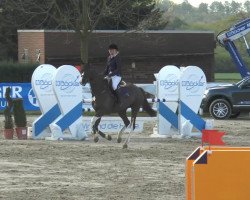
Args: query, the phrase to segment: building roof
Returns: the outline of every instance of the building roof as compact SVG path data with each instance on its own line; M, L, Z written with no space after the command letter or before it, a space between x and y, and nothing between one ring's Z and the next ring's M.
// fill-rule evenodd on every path
M203 33L207 33L214 34L214 31L210 31L192 30L142 30L144 31L140 30L94 30L93 33L157 33L171 33L169 34L176 33L196 33L198 34ZM25 30L17 30L17 32L45 32L49 33L51 32L60 33L65 32L63 33L72 32L76 32L73 30L45 30L43 29L39 30L27 29Z

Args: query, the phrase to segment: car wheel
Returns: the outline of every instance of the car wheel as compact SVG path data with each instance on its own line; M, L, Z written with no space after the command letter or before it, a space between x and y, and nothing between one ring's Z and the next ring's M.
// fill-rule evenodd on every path
M237 113L232 113L230 117L231 118L237 118L240 114L240 112L235 112Z
M232 109L230 104L227 100L223 99L218 99L214 100L210 105L209 110L211 116L216 119L228 119L231 115Z

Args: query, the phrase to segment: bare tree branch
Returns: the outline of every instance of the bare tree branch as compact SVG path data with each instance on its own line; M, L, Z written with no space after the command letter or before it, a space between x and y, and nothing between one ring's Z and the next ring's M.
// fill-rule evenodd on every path
M156 23L156 18L150 17L156 14L153 13L160 13L157 11L151 12L154 8L156 0L111 0L46 0L2 0L2 5L4 5L5 19L17 27L35 28L33 27L42 28L56 28L72 30L73 29L77 34L81 42L81 56L82 62L88 62L88 42L93 31L99 27L112 27L112 29L119 29L117 28L130 29L135 26L142 28L146 27L147 23Z

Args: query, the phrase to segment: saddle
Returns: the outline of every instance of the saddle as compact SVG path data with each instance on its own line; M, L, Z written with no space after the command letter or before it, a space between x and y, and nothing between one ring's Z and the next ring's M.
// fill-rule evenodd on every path
M109 81L108 86L109 84L109 88L112 94L118 103L122 101L120 100L129 96L128 88L127 87L127 83L123 80L121 80L117 86L117 89L114 91L112 87L112 81Z

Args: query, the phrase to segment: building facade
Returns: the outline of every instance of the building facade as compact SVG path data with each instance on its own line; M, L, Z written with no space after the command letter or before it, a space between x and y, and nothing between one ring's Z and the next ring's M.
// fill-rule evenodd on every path
M215 46L214 33L210 31L147 31L142 32L112 31L94 31L89 42L89 60L91 67L97 68L100 72L104 71L108 54L107 48L111 42L118 45L122 60L123 66L123 76L126 81L137 83L151 83L155 80L154 76L163 66L170 65L182 66L195 65L200 67L206 75L208 81L213 81L214 67L214 50ZM57 67L63 64L80 65L80 43L74 31L35 30L18 30L18 58L20 63L29 62L35 62L51 64Z

